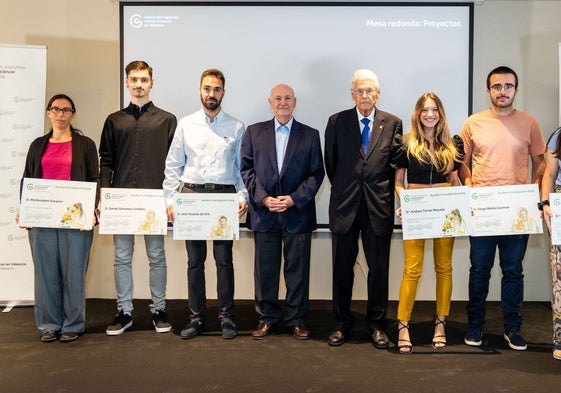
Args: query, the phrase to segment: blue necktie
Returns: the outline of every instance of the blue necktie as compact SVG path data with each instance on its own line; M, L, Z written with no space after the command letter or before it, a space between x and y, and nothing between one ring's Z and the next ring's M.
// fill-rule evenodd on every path
M369 132L370 130L369 125L370 121L368 118L364 118L360 121L364 124L364 127L362 131L362 145L364 152L366 152L368 148L369 142Z

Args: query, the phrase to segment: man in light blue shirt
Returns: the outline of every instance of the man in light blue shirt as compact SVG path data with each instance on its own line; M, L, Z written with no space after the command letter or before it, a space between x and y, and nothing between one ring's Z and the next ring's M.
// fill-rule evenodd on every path
M239 193L239 207L238 214L240 218L247 212L247 193L240 174L240 149L245 129L243 123L222 111L221 104L224 95L225 78L221 71L213 68L202 72L200 86L200 94L202 109L180 120L166 159L165 178L163 186L167 207L168 219L174 222L173 199L178 192L191 193ZM204 330L206 325L206 295L204 266L207 254L206 240L186 240L188 259L188 300L191 313L190 320L181 332L181 338L186 339L194 338ZM213 250L217 271L218 310L223 339L234 339L237 334L236 326L232 319L234 287L234 275L232 259L233 240L213 240Z

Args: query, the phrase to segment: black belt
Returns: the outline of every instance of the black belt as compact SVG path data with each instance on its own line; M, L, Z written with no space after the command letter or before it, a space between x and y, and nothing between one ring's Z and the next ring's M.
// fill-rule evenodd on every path
M235 187L234 185L216 184L212 183L198 184L188 183L183 184L188 188L195 189L216 190L220 190Z

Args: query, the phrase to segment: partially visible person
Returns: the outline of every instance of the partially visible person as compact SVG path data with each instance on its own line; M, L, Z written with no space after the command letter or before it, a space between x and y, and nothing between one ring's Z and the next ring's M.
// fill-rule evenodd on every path
M99 151L100 155L101 186L117 188L162 189L166 156L174 134L177 122L175 116L155 106L149 97L153 86L153 70L146 62L138 60L129 63L125 69L127 88L130 94L130 102L128 106L108 116L103 127ZM132 326L133 298L133 281L132 266L135 238L133 234L115 234L113 238L115 247L114 272L117 297L117 313L113 321L106 329L106 334L112 336L119 335ZM167 267L163 235L147 234L143 236L149 264L149 282L152 302L149 306L155 331L159 333L169 332L172 328L165 311L166 303Z
M383 349L389 346L387 331L388 282L390 247L394 224L394 190L395 170L403 155L401 148L402 121L392 114L379 110L376 106L380 93L380 86L376 74L370 70L360 69L353 74L350 91L355 107L332 115L328 121L325 133L325 167L331 186L329 209L329 226L332 233L333 281L333 306L335 325L329 336L328 345L337 346L345 342L356 319L350 309L354 279L354 268L358 254L358 242L360 234L368 268L366 322L371 332L372 343L376 348Z
M551 234L551 218L553 215L550 209L549 194L561 192L561 173L560 169L561 163L561 128L558 128L552 135L548 141L545 161L546 165L545 171L541 185L541 196L542 200L539 206L543 211L544 220L549 231ZM552 244L550 248L550 258L552 281L552 298L551 302L553 317L553 357L558 360L561 360L561 246Z
M175 218L173 206L174 197L178 192L189 193L237 193L239 200L238 216L242 217L247 212L247 193L240 172L240 149L245 128L242 122L225 113L222 109L221 105L225 92L225 78L222 72L216 69L208 69L203 72L200 79L199 93L202 109L180 120L166 160L164 190L167 206L168 219L173 222ZM190 320L181 332L181 339L192 339L201 333L206 327L206 300L205 263L207 255L207 240L186 240L188 273L188 300L191 313ZM233 320L234 292L233 240L212 240L217 272L218 314L223 339L234 339L237 335L237 328Z
M430 92L422 95L417 102L411 118L411 125L409 131L404 137L403 149L407 159L404 166L397 169L395 176L395 189L398 199L405 188L405 174L407 174L408 189L457 186L461 185L457 172L462 163L463 155L463 144L459 136L451 137L443 104L436 94ZM423 269L425 239L403 240L404 254L404 269L399 293L398 318L398 349L401 354L411 354L413 349L409 333L409 324L417 290L417 285ZM433 320L435 324L432 346L436 349L444 349L447 343L445 331L446 319L449 314L452 289L452 253L455 237L433 238L434 267L436 274L436 312ZM401 220L401 207L396 213Z
M85 281L92 242L95 216L85 218L90 222L85 224L86 230L33 227L29 228L28 234L34 266L35 316L37 327L41 334L40 338L42 342L51 342L57 340L68 342L76 340L85 330ZM77 109L72 99L64 94L56 94L47 103L46 114L51 123L51 129L47 134L34 140L31 144L27 155L23 177L55 180L99 182L99 163L95 142L70 124ZM19 222L18 214L15 222Z
M241 173L249 193L249 210L246 223L254 233L255 253L254 265L255 293L255 307L259 315L259 325L252 332L252 339L262 339L275 329L281 318L281 310L278 300L281 261L284 254L284 279L286 286L286 309L285 324L296 339L310 339L310 333L304 323L309 303L309 285L311 242L311 232L317 228L315 198L324 177L324 171L319 134L317 130L299 122L292 116L297 103L293 89L284 83L271 88L269 104L274 114L273 119L251 125L247 129L242 145Z
M460 180L466 185L472 187L514 185L527 184L529 179L528 167L530 160L532 165L531 183L540 184L545 165L543 157L546 147L539 123L533 116L515 109L513 105L518 89L518 77L514 70L504 65L491 70L487 78L487 90L491 103L490 108L470 116L464 123L460 135L464 142L465 155L464 162L459 171ZM529 238L529 234L508 234L510 235L470 237L470 251L469 300L466 309L468 317L468 330L463 341L469 346L479 346L483 343L482 334L485 318L485 302L488 294L491 271L494 264L496 249L499 248L499 257L502 274L501 283L501 301L504 323L504 337L511 349L518 350L527 350L527 344L521 333L523 319L520 314L524 287L523 262Z

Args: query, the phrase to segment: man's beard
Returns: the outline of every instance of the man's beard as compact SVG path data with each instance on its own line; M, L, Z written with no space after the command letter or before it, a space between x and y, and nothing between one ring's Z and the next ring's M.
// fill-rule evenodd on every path
M220 107L221 103L221 100L215 99L215 101L205 101L201 96L201 100L203 107L209 110L213 111Z

